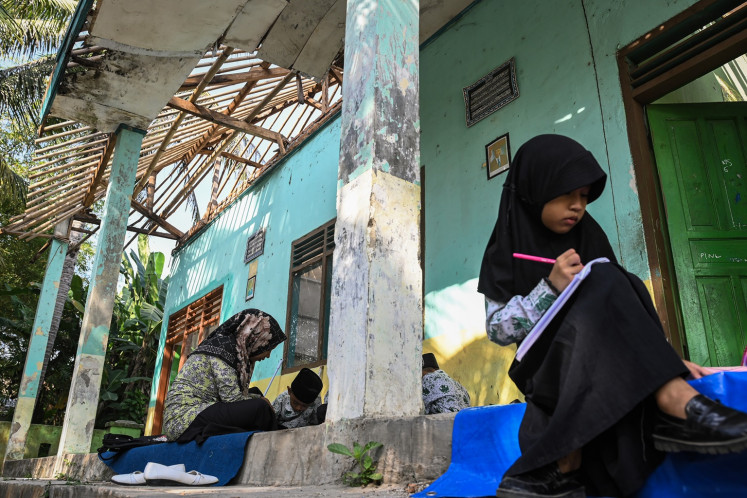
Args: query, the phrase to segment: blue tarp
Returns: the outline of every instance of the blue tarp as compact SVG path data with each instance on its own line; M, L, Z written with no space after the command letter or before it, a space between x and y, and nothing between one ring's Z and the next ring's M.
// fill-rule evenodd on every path
M518 429L525 410L525 404L507 405L472 408L460 411L455 418L452 439L452 458L448 471L422 492L411 495L415 498L454 497L464 498L494 496L503 474L519 456ZM664 462L649 478L645 486L636 494L636 498L710 497L730 498L747 497L747 453L711 456L684 452L668 454ZM747 412L747 372L720 372L690 382L698 391L731 407Z
M117 474L126 474L136 471L143 471L148 462L154 462L169 466L184 463L187 471L196 470L204 474L217 477L219 481L213 486L222 486L227 484L231 479L237 475L244 461L246 443L253 432L242 432L208 437L200 446L194 441L182 444L174 443L163 443L135 448L116 454L112 452L106 452L100 455L101 460Z

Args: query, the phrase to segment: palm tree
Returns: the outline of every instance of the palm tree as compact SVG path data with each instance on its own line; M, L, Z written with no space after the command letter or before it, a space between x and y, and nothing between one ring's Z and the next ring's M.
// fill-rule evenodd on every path
M17 64L0 70L0 112L14 120L33 128L37 126L37 116L46 88L46 79L54 66L54 55L64 36L67 24L75 9L76 0L26 0L22 2L15 0L0 0L0 52L7 58L18 60Z
M13 128L28 136L32 136L38 124L38 117L46 87L46 78L51 73L55 63L54 53L64 37L66 26L75 9L76 0L0 0L0 52L6 59L0 63L17 62L16 64L0 69L0 111L2 128ZM25 200L25 180L13 170L3 156L0 160L0 189L4 194L13 196L18 199Z

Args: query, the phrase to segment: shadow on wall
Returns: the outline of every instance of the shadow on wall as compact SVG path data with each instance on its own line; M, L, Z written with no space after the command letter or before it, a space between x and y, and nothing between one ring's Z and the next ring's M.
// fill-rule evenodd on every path
M447 343L442 336L426 340L423 347L423 353L430 352L434 353L441 368L466 388L470 394L472 406L482 406L498 404L507 404L516 399L524 399L507 373L515 354L516 346L503 347L489 341L484 330L472 334L470 339L455 348L453 343Z

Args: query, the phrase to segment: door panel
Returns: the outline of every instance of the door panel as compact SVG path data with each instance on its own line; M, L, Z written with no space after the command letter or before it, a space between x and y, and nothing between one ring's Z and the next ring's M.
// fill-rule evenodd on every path
M657 167L660 179L670 237L677 289L690 358L697 363L714 366L738 365L747 339L747 215L747 170L745 148L747 133L747 103L722 103L716 104L652 105L647 109Z

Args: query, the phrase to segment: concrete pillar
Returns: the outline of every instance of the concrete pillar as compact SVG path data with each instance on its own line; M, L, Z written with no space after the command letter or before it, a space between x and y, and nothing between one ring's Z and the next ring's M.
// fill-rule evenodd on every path
M44 362L49 335L50 328L53 318L63 266L69 245L67 239L70 220L68 219L58 224L55 230L55 236L52 240L48 257L46 271L36 311L35 318L29 342L25 365L19 389L18 398L11 425L5 456L5 460L18 460L23 459L28 431L30 426L38 392L39 380Z
M345 41L345 73L339 170L336 231L329 340L330 405L327 417L332 421L365 417L414 416L421 412L422 275L419 259L420 248L419 59L419 1L348 0Z
M109 331L130 207L130 199L133 192L137 164L144 133L121 126L117 132L113 161L91 274L88 295L84 314L58 454L71 453L88 453L92 439Z

